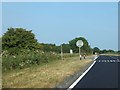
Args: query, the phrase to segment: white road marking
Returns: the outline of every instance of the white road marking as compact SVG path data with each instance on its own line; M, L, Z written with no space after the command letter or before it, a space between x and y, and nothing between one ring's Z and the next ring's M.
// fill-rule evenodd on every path
M92 60L96 60L98 57L99 56L94 56L96 57Z
M112 61L115 62L115 60Z
M113 60L110 60L110 62L113 62Z
M107 60L108 62L110 61L108 60Z
M67 90L70 90L82 79L85 75L93 66L96 62L95 60L90 67L77 79Z
M105 61L106 63L106 60Z
M117 59L117 62L119 62L119 59Z

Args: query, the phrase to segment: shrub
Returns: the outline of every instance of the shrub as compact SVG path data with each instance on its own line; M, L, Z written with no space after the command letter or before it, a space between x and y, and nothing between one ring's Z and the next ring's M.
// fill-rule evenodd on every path
M2 60L3 58L2 62L2 66L3 72L8 70L19 69L20 69L31 66L32 65L41 65L43 63L48 63L52 61L60 59L60 56L56 53L50 52L46 52L35 50L31 50L33 51L25 49L23 50L19 50L21 51L17 54L12 55L8 53L4 54L3 53Z

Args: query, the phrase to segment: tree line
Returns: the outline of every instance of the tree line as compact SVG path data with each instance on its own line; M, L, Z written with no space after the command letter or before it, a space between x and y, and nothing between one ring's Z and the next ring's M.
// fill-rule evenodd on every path
M97 47L91 48L87 40L83 37L78 37L71 40L70 40L68 44L64 43L60 45L58 46L55 44L47 44L36 41L38 40L35 38L35 34L31 32L33 31L31 30L27 30L23 28L8 28L7 32L3 34L5 35L2 36L2 49L3 51L7 50L8 52L12 54L16 54L20 52L19 51L22 49L37 50L35 49L43 50L45 52L51 52L49 51L60 53L61 51L61 45L62 45L63 53L69 53L70 51L70 49L72 49L74 53L78 53L79 51L77 45L76 47L76 43L78 40L82 40L84 44L81 48L81 52L83 53L90 54L94 54L95 52L100 53L106 53L110 52L112 53L116 51L112 50L101 50Z
M120 52L120 51L115 51L111 49L107 49L109 50L105 49L101 50L97 47L94 47L93 50L93 54L97 53L102 54L107 54L105 53L111 54L109 53L114 54L119 54Z
M65 43L62 44L57 46L56 44L50 44L38 42L36 38L34 33L32 33L32 30L28 30L21 28L8 28L8 29L0 39L0 44L2 44L2 50L0 47L0 52L2 56L2 71L5 72L9 70L17 69L21 69L32 66L33 65L42 65L42 64L51 62L56 60L60 60L61 58L60 54L61 52L61 47L62 45L62 49L63 53L69 53L70 51L70 49L72 49L74 53L78 53L78 46L77 48L76 43L78 40L82 40L84 44L81 48L81 54L91 54L96 52L98 53L103 52L101 53L106 53L107 51L105 50L101 51L100 49L96 47L92 49L89 44L87 40L83 37L78 37L71 40L67 44ZM65 54L69 56L75 56L73 55ZM111 50L109 50L109 52L114 52Z

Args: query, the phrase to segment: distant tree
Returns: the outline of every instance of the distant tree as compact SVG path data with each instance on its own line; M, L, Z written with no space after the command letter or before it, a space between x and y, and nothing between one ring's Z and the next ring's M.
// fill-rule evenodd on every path
M62 44L63 53L69 53L70 51L70 45L68 44Z
M101 55L103 53L115 53L115 51L110 49L109 50L103 49L105 50L100 50Z
M87 40L83 37L80 37L76 38L70 41L69 42L70 48L74 51L72 52L78 53L79 51L78 46L77 48L76 43L78 40L82 40L84 44L83 45L81 48L81 52L84 53L91 53L92 51L92 50Z
M118 54L120 54L120 50L118 50Z
M56 52L61 53L61 46L56 46Z
M101 53L107 53L107 50L105 49L101 51L103 52Z
M14 48L15 50L18 49L24 49L22 48L27 49L32 49L36 48L37 43L37 39L36 41L35 36L32 32L32 30L28 31L26 29L20 28L8 28L8 30L2 37L2 44L3 50L7 50L12 49Z
M109 48L108 53L115 53L115 51L110 49Z
M55 45L56 44L50 44L40 43L39 46L40 48L39 49L44 51L47 52L53 51L54 52L60 52L60 47Z
M100 51L101 50L97 47L94 47L93 50L94 55L95 53L99 53Z

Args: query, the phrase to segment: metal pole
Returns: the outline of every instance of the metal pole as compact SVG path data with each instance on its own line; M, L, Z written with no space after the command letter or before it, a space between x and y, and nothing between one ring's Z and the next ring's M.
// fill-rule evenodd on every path
M81 61L81 55L80 46L79 48L79 57Z
M80 55L80 46L79 48L79 57Z

